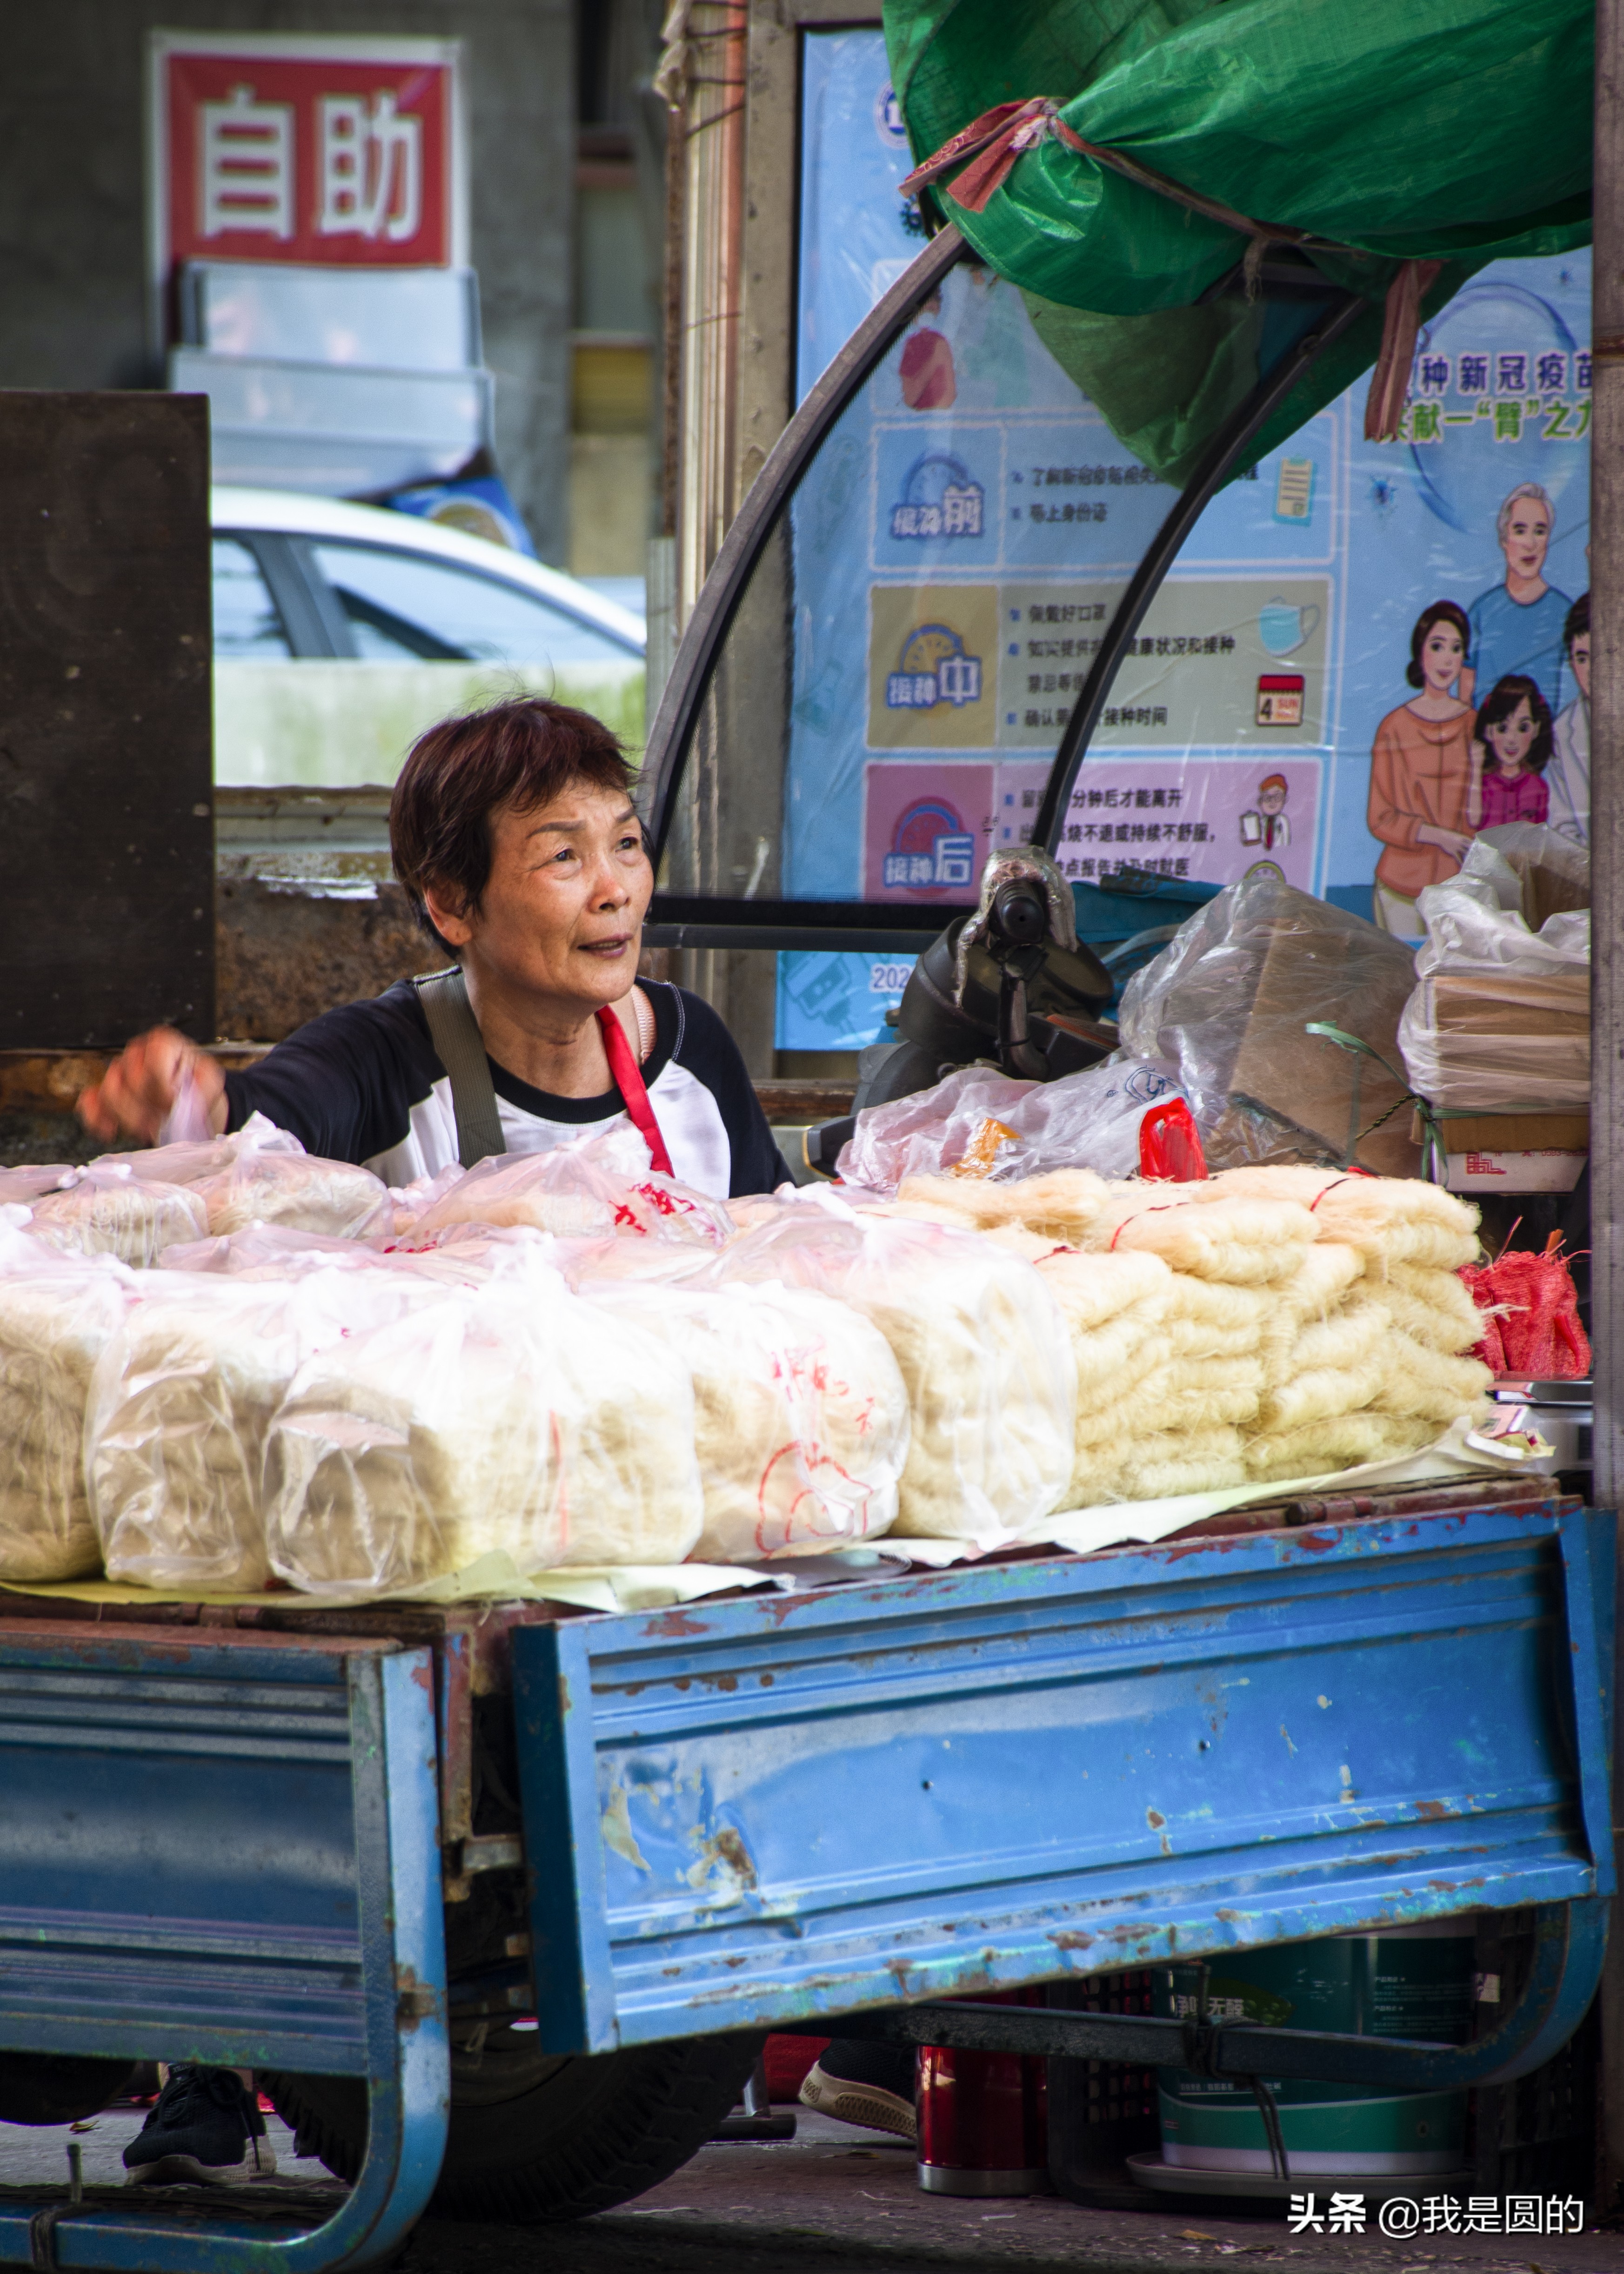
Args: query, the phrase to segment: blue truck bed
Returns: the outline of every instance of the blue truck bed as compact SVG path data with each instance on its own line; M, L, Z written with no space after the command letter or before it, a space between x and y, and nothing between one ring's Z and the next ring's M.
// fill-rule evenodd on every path
M1540 1953L1529 1997L1485 2044L1442 2050L1342 2040L1352 2066L1431 2083L1522 2074L1566 2040L1595 1989L1613 1875L1608 1789L1614 1518L1564 1499L1461 1506L1209 1534L1078 1559L1055 1554L790 1595L741 1595L647 1615L280 1611L215 1625L191 1607L97 1622L27 1600L0 1618L0 2040L7 2049L215 2062L367 2080L372 2131L358 2185L325 2226L229 2213L206 2224L156 2202L0 2200L0 2263L189 2270L362 2266L387 2258L428 2199L446 2136L448 2017L533 2012L545 2048L562 2054L868 2015L905 2035L974 2036L978 1993L1202 1953L1470 1911L1539 1906ZM469 1900L504 1885L530 1925L530 1955L468 1943ZM1021 2008L1034 2050L1081 2050L1091 2017ZM1335 2042L1316 2039L1298 2074L1336 2074ZM1291 2063L1290 2031L1271 2031L1270 2067ZM492 1803L516 1780L519 1818Z

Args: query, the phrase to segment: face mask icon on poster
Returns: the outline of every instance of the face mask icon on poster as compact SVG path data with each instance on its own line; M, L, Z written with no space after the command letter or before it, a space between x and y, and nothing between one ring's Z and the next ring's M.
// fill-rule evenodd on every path
M1293 606L1276 594L1262 606L1259 618L1259 636L1266 651L1277 657L1292 653L1312 637L1320 622L1321 612L1316 605Z

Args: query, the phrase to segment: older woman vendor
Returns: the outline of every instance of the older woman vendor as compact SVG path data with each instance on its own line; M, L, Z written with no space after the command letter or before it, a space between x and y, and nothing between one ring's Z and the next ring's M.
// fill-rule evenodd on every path
M536 697L515 701L433 727L412 749L394 793L389 820L394 865L426 930L452 954L457 968L324 1013L244 1072L229 1073L177 1031L160 1028L132 1043L79 1104L94 1133L153 1141L190 1074L214 1130L233 1130L258 1110L317 1156L365 1164L393 1186L494 1153L524 1154L631 1124L646 1137L652 1164L718 1198L769 1191L789 1179L735 1043L704 1000L670 983L636 979L642 931L654 879L631 794L632 773L614 736L587 713Z

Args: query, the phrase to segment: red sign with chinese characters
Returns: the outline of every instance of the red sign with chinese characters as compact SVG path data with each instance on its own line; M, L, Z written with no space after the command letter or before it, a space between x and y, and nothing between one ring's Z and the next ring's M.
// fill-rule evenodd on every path
M160 275L189 260L414 267L447 266L462 258L455 207L454 62L447 49L425 60L426 41L211 39L183 43L169 37L155 56L160 181L155 186Z

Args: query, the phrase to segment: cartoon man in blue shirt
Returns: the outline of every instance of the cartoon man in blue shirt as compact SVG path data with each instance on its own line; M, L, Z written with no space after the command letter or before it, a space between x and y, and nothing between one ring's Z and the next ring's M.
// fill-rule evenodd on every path
M1468 666L1462 671L1459 686L1462 699L1480 705L1502 677L1520 674L1534 679L1553 714L1558 708L1563 651L1563 629L1569 598L1545 582L1543 572L1555 520L1548 492L1531 480L1518 485L1505 500L1497 516L1497 538L1506 558L1506 579L1478 596L1468 609L1470 634Z

